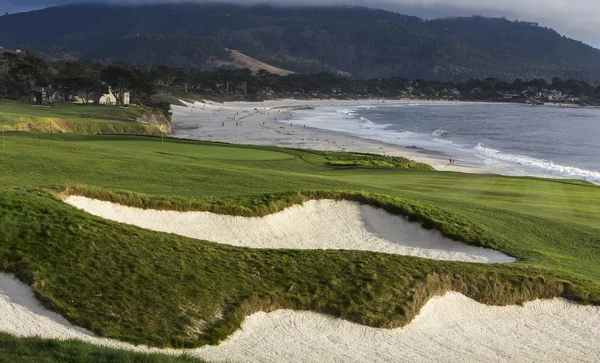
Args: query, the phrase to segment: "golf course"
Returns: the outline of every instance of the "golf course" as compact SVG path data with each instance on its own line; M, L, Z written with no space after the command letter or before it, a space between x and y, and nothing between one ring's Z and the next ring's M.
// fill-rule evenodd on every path
M427 303L445 294L465 305L509 306L556 298L596 309L600 300L600 186L584 181L435 171L431 166L398 157L195 141L160 136L156 126L137 124L106 111L86 110L98 119L71 113L72 105L40 116L40 108L30 111L16 104L0 104L0 123L6 125L0 157L0 272L14 277L31 289L40 305L98 337L154 348L190 349L219 344L234 335L249 316L282 310L318 313L367 327L393 329L408 326ZM85 342L48 340L0 335L0 361L55 362L74 356L78 362L201 362L199 358L140 353L97 346ZM457 254L426 254L413 244L403 249L394 247L401 228L418 228L437 240L435 247L457 244ZM53 131L14 130L15 120L21 125L42 124L54 116ZM346 247L343 241L359 235L381 247ZM222 232L210 234L205 225L192 218L213 223ZM282 235L293 234L298 242L278 245ZM260 234L262 222L269 223L270 236ZM363 229L354 228L364 216L368 222ZM317 209L320 217L310 220L310 214ZM241 233L230 232L247 222ZM301 239L315 233L310 243ZM376 221L390 220L379 228Z

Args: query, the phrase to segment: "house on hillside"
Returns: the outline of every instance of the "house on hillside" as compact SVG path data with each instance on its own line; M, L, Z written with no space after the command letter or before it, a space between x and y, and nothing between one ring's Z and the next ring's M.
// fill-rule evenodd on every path
M74 91L76 92L72 92L65 97L65 101L67 101L71 103L78 104L94 103L94 93L88 94L86 92L82 91Z
M49 98L49 94L50 90L48 87L35 86L31 92L31 97L34 103L38 104L39 105L46 105L50 102Z
M104 94L94 95L92 98L94 102L100 105L117 105L117 100L118 100L114 93L113 93L111 88L109 88L108 93Z
M118 104L124 106L130 105L130 94L131 93L122 91L123 92L117 92L116 91L115 96L117 99Z
M547 96L549 101L560 101L565 99L566 97L567 96L563 95L561 91L553 90L551 90L549 95Z
M115 92L109 87L108 93L95 95L92 96L92 102L101 105L113 105L111 106L120 105L130 105L130 92Z
M471 96L472 95L478 96L481 95L483 93L483 89L480 87L476 87L474 88L470 91Z
M53 103L64 103L65 101L65 95L62 91L58 90L51 90L50 88L49 97L49 101Z

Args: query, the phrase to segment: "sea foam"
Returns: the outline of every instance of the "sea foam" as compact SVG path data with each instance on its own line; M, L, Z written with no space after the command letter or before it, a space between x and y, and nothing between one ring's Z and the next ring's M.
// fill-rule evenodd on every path
M583 179L597 183L600 183L600 171L587 170L573 166L568 166L557 164L551 161L517 154L504 153L498 150L484 146L483 144L479 143L474 149L476 155L484 158L520 165L525 167L534 168L549 174L563 177Z

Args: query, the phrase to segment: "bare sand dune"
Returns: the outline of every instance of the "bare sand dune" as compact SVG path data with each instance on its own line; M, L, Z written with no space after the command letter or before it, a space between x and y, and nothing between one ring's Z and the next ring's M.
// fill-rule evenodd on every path
M261 70L265 70L270 73L276 74L282 76L286 76L295 73L290 71L267 64L240 52L236 50L230 50L230 60L217 60L213 63L219 67L230 67L234 68L243 69L247 68L254 74Z
M600 307L580 306L562 299L532 301L522 306L493 307L480 304L460 294L452 293L430 300L423 308L417 318L406 327L392 330L372 328L316 313L281 310L269 313L257 313L247 317L241 329L220 345L190 350L157 349L131 345L113 340L90 336L80 329L72 326L39 306L29 287L4 274L0 274L0 331L18 336L57 339L75 339L98 345L147 353L184 354L218 362L465 362L600 362Z
M497 251L468 245L445 238L437 231L424 229L419 224L409 222L401 217L392 215L384 210L354 202L329 200L311 201L262 218L221 215L207 212L184 212L149 210L134 208L78 196L71 196L65 199L67 203L99 217L156 231L171 233L193 238L237 246L256 248L361 250L413 256L438 260L458 261L484 263L500 263L511 262L516 259Z

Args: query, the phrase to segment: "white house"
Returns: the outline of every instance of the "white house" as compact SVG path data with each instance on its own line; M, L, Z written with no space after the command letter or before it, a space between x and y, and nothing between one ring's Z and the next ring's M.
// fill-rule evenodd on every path
M118 104L125 106L130 105L130 93L128 92L117 92L119 93L115 93L115 95L117 99Z
M128 92L124 92L123 94L122 101L122 105L130 105L130 93Z
M112 91L113 90L109 87L108 93L101 95L98 99L97 103L100 105L118 105L117 98Z

